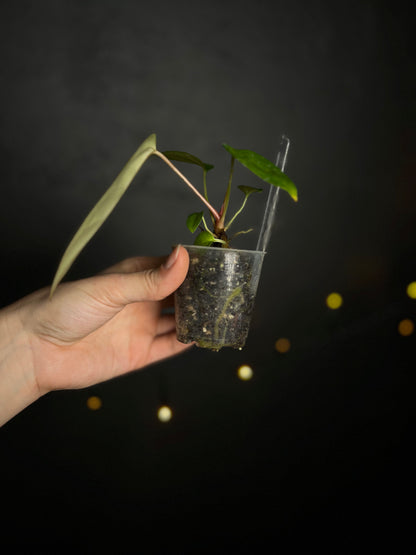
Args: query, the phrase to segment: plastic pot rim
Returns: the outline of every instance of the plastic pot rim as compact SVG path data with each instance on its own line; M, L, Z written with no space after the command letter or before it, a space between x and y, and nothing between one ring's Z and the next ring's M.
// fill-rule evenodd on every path
M219 252L223 251L225 253L229 252L248 253L259 254L263 255L267 254L267 251L253 250L247 249L243 249L225 248L208 246L192 245L181 244L181 246L187 249L189 248L205 250L214 250Z

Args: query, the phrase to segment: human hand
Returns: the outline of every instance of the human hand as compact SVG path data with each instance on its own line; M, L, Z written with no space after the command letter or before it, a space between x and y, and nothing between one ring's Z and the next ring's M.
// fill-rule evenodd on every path
M23 378L26 388L30 388L32 397L39 396L51 390L86 387L158 361L176 354L189 347L176 340L174 316L161 311L173 301L171 295L179 286L185 278L189 262L188 254L183 247L177 247L167 259L142 257L125 260L97 276L60 285L51 299L47 288L38 291L0 312L3 329L14 332L9 338L14 348L6 359L14 369L14 375ZM3 376L6 371L3 363ZM2 350L0 345L0 363Z

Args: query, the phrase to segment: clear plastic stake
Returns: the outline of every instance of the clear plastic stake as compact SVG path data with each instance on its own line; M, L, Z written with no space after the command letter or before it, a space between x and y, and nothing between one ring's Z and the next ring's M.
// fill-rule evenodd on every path
M270 239L272 229L275 217L280 188L270 185L270 187L262 224L260 231L256 250L265 252ZM282 135L279 149L276 160L276 165L282 172L285 169L290 142L289 138L284 135Z

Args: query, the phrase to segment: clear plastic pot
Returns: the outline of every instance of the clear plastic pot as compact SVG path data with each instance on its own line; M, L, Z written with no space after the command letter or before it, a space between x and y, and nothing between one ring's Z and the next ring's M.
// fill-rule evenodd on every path
M263 260L265 252L259 251L239 250L214 247L185 246L189 254L190 262L187 277L175 295L176 328L178 340L184 343L195 342L200 347L217 351L223 347L232 347L240 350L245 344L248 333Z

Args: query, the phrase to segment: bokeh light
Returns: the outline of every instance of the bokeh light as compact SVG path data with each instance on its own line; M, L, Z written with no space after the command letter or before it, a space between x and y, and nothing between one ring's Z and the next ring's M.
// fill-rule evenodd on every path
M280 353L286 353L290 350L291 346L290 340L286 338L280 338L276 340L275 345L275 349Z
M240 379L244 381L250 380L253 376L253 372L252 368L248 365L242 365L237 369L237 374Z
M412 281L414 282L409 283L406 290L409 297L413 299L416 299L416 281Z
M414 324L412 320L406 318L406 319L401 320L398 325L398 331L400 335L405 336L410 336L414 331Z
M333 292L328 295L326 299L326 303L328 307L329 308L333 310L340 308L343 303L343 299L341 295L339 293Z
M158 419L162 422L167 422L171 420L172 416L172 412L171 408L165 405L161 406L158 410Z
M87 407L91 410L97 410L101 408L102 406L102 400L97 396L92 396L87 399Z

